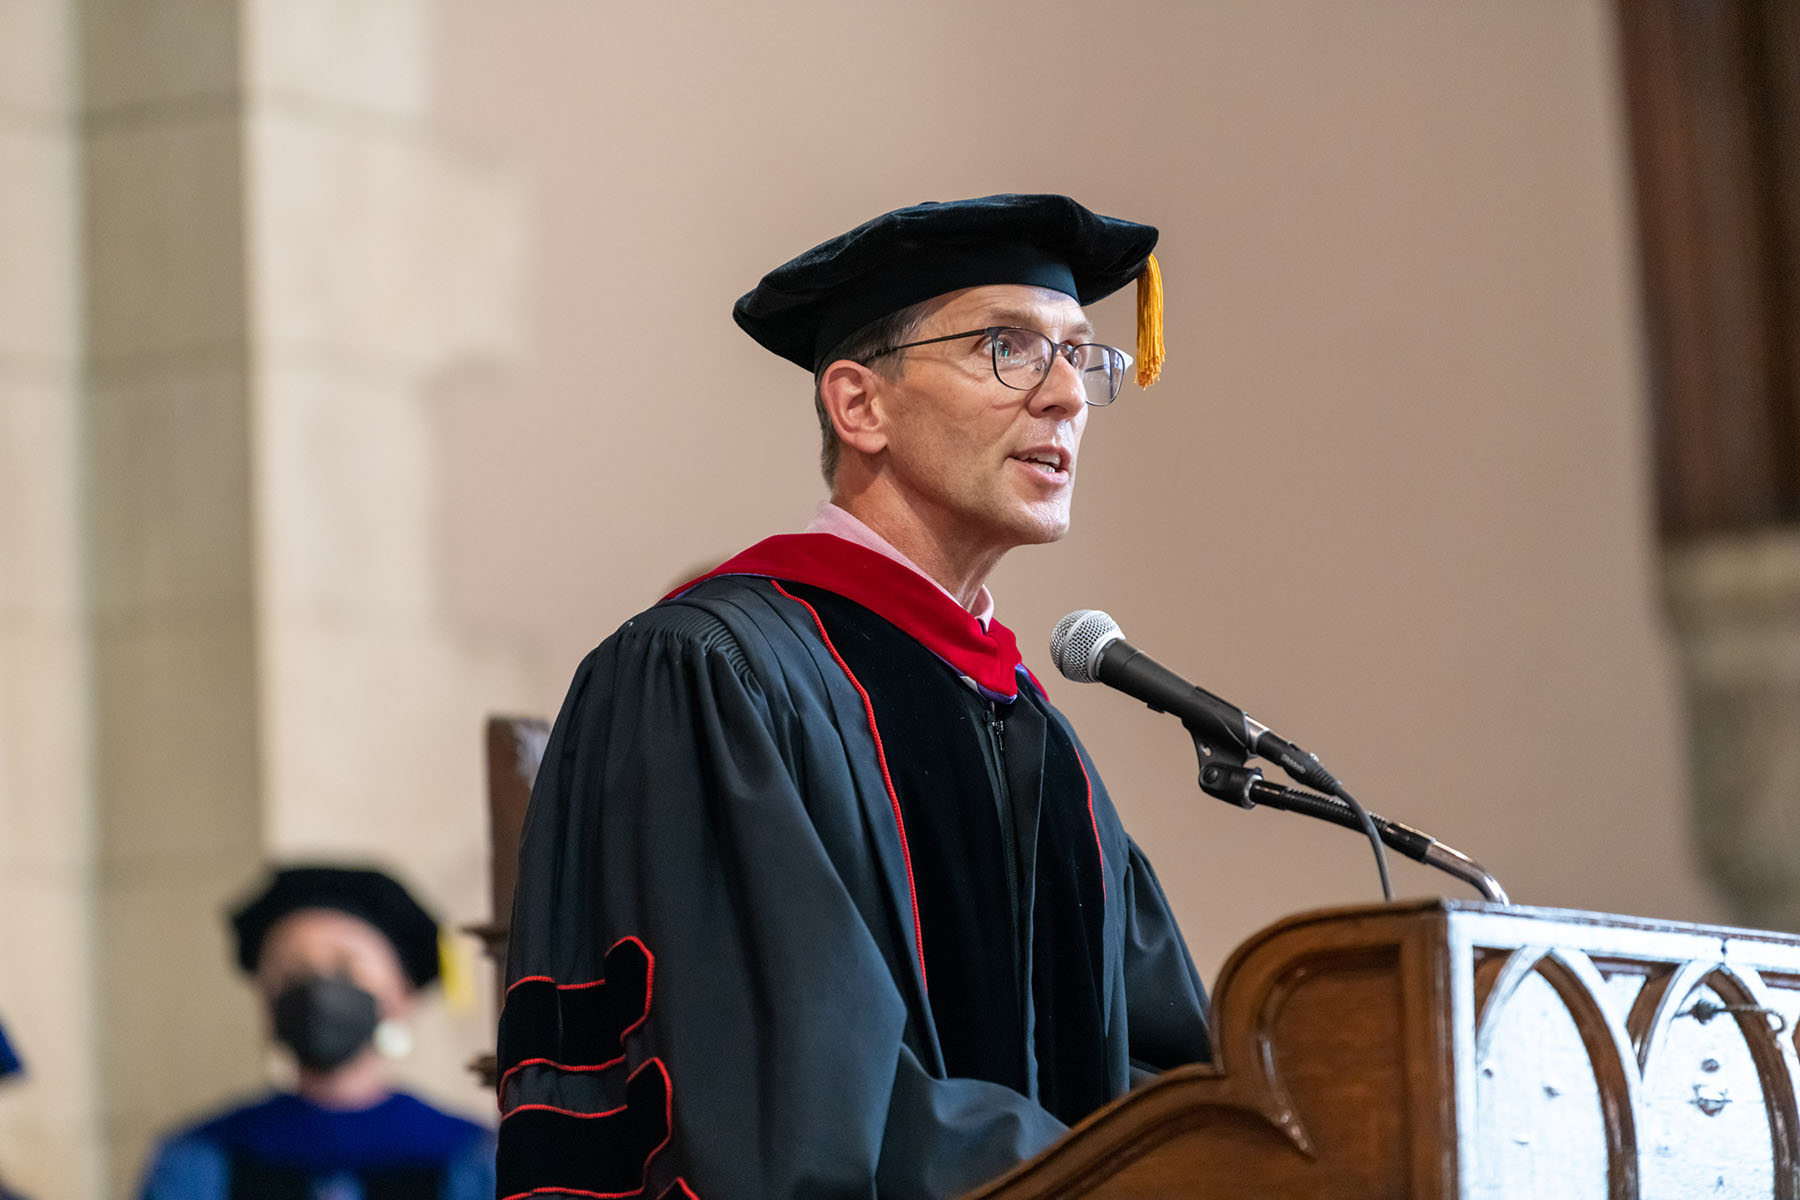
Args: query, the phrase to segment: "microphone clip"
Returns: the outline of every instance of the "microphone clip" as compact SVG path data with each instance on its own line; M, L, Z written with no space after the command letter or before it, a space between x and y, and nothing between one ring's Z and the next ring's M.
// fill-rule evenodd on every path
M1257 807L1256 789L1265 782L1260 768L1230 763L1203 753L1199 779L1201 789L1213 797L1247 810Z

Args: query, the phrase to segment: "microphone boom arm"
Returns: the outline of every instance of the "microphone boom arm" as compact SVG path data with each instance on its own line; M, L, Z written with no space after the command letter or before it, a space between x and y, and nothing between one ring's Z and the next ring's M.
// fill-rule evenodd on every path
M1202 763L1198 785L1209 795L1246 809L1260 805L1310 816L1354 830L1363 828L1353 810L1340 799L1268 783L1259 769L1225 761L1223 756L1208 753L1202 744ZM1384 844L1409 858L1442 871L1471 886L1487 900L1510 905L1508 894L1494 877L1467 855L1414 828L1372 814L1368 814Z

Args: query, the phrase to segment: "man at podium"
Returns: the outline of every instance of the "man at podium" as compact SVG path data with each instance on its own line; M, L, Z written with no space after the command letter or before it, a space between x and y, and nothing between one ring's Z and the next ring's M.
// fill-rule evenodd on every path
M736 303L735 319L759 344L813 373L829 496L805 531L763 540L629 621L582 663L551 736L525 824L500 1039L500 1196L545 1191L654 1197L955 1196L1030 1156L1145 1074L1209 1056L1205 993L1149 863L1126 835L1091 760L1020 658L984 582L1006 551L1059 539L1067 529L1081 437L1090 414L1124 390L1132 356L1099 340L1082 307L1139 280L1141 385L1162 357L1154 227L1097 215L1063 195L1003 195L890 211L779 266Z

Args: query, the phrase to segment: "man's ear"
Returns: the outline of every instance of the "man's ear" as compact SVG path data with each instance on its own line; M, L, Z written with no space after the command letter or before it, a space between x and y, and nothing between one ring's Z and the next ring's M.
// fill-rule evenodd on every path
M821 402L841 441L862 454L873 455L886 447L885 413L880 395L883 379L869 367L846 359L831 363L820 381L819 390Z

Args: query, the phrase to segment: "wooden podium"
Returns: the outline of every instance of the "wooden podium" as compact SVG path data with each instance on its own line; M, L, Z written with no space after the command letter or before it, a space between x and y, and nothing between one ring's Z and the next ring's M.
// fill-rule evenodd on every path
M1277 1197L1287 1200L1464 1200L1800 1197L1800 1128L1796 1100L1796 1019L1800 1014L1800 937L1632 918L1439 899L1298 915L1255 935L1233 954L1214 989L1217 1062L1168 1072L1087 1119L1060 1142L966 1200Z

